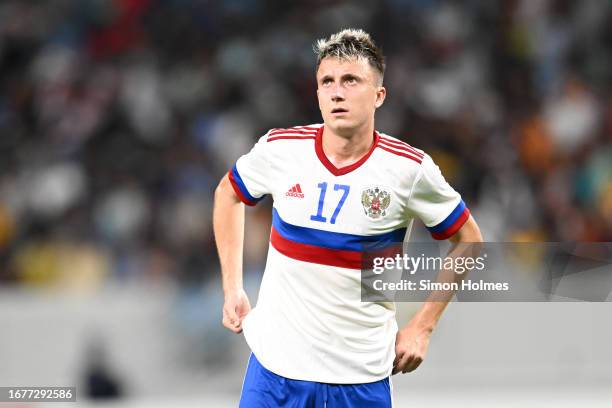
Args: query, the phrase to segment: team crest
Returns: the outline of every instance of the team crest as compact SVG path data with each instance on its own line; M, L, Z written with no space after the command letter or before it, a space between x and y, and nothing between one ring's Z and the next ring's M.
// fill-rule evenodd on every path
M390 204L391 196L389 192L377 186L373 186L366 189L362 192L361 201L366 215L373 219L378 219L387 215L387 210Z

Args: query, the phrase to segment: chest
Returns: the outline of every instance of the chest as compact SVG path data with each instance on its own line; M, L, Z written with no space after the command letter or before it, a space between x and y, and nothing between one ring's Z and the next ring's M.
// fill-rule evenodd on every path
M296 155L275 168L274 175L274 206L285 222L295 225L329 231L353 234L367 235L383 233L404 226L407 221L405 216L406 205L410 192L409 184L405 178L400 177L383 163L375 160L370 160L355 170L343 175L334 175L312 155Z

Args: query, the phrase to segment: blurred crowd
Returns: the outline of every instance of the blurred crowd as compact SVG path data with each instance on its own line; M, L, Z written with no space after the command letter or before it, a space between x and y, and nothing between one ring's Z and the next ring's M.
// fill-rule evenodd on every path
M454 187L460 191L481 225L486 241L612 241L612 6L608 0L443 1L431 0L340 1L304 0L289 2L277 0L71 0L22 2L17 0L0 2L0 283L39 287L95 289L109 281L144 281L151 285L172 283L181 288L198 288L219 276L211 224L213 190L224 172L269 128L319 123L312 42L344 27L362 27L371 33L387 55L387 100L377 115L377 128L429 152ZM270 202L249 211L246 248L246 271L262 271L270 219Z

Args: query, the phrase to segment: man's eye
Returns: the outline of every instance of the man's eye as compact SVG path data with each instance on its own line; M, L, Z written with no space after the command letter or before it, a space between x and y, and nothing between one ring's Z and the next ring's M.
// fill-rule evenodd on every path
M322 81L323 86L324 85L327 85L331 83L332 82L331 79L326 79Z
M355 84L357 82L356 79L357 78L349 78L345 81L349 84Z

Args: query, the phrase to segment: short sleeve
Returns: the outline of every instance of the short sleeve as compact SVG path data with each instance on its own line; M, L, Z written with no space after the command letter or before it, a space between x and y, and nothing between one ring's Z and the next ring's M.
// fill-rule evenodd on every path
M469 218L470 213L459 193L452 188L444 178L439 168L433 161L429 155L425 155L421 165L421 172L415 182L408 204L408 208L411 213L421 219L433 237L438 240L444 240L455 234Z
M228 174L232 187L240 199L247 205L253 206L263 199L265 195L271 193L270 182L271 178L270 171L269 158L267 154L267 134L261 137L251 150L250 152L240 157L232 168Z

